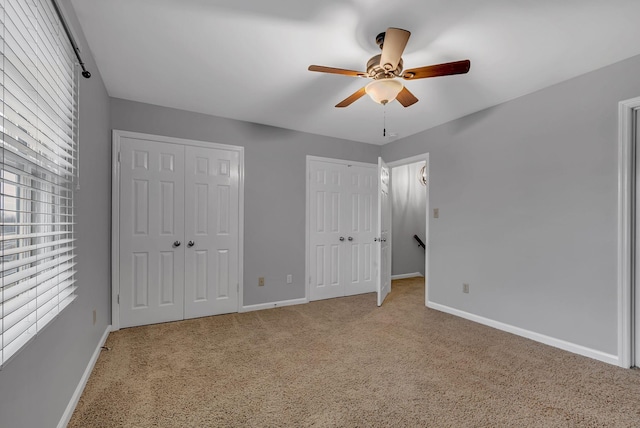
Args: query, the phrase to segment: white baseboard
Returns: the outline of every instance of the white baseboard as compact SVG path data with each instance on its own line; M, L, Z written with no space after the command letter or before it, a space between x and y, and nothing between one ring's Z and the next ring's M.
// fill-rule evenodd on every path
M99 356L101 351L111 330L111 325L108 325L95 350L80 380L62 417L57 426L59 428L66 428L71 418L84 389Z
M410 273L395 275L391 275L391 279L393 280L400 279L412 278L417 277L424 277L424 275L422 273L418 272L413 272L415 273Z
M298 299L294 299L282 301L258 304L243 306L240 311L241 313L259 310L269 309L279 307L310 303L306 298L300 298Z
M618 356L606 353L542 334L534 332L463 311L429 301L427 307L457 316L510 333L570 352L614 365L618 365Z

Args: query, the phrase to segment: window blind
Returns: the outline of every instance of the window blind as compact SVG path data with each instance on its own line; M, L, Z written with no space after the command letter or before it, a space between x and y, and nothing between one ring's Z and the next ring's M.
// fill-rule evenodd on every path
M75 221L73 188L77 166L77 73L73 50L50 0L0 0L0 99L0 127L2 144L0 148L0 277L0 367L5 364L76 297L76 263L74 228Z

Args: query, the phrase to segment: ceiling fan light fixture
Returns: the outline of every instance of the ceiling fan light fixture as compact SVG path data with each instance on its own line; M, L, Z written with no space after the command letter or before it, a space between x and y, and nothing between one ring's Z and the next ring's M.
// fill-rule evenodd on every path
M385 105L389 102L394 100L398 94L404 87L403 83L399 80L386 78L388 79L383 79L375 80L365 86L365 92L377 103Z

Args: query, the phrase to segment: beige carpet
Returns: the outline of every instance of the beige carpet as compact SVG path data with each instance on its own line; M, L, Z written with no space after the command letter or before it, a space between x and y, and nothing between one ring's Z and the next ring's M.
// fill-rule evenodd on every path
M72 427L399 427L640 427L640 371L626 370L550 347L423 307L424 293L422 280L395 280L392 292L381 309L376 307L374 294L315 302L309 304L241 314L234 314L123 330L110 334L107 344L112 350L103 351L70 423Z

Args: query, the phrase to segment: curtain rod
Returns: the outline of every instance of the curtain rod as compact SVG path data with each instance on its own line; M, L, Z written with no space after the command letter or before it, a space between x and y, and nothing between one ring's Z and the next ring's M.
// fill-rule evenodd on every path
M90 78L91 74L85 67L85 65L81 58L80 54L80 50L71 33L71 32L63 15L60 7L57 0L51 0L57 15L61 22L67 36L73 48L80 65L82 69L82 76L86 78Z

